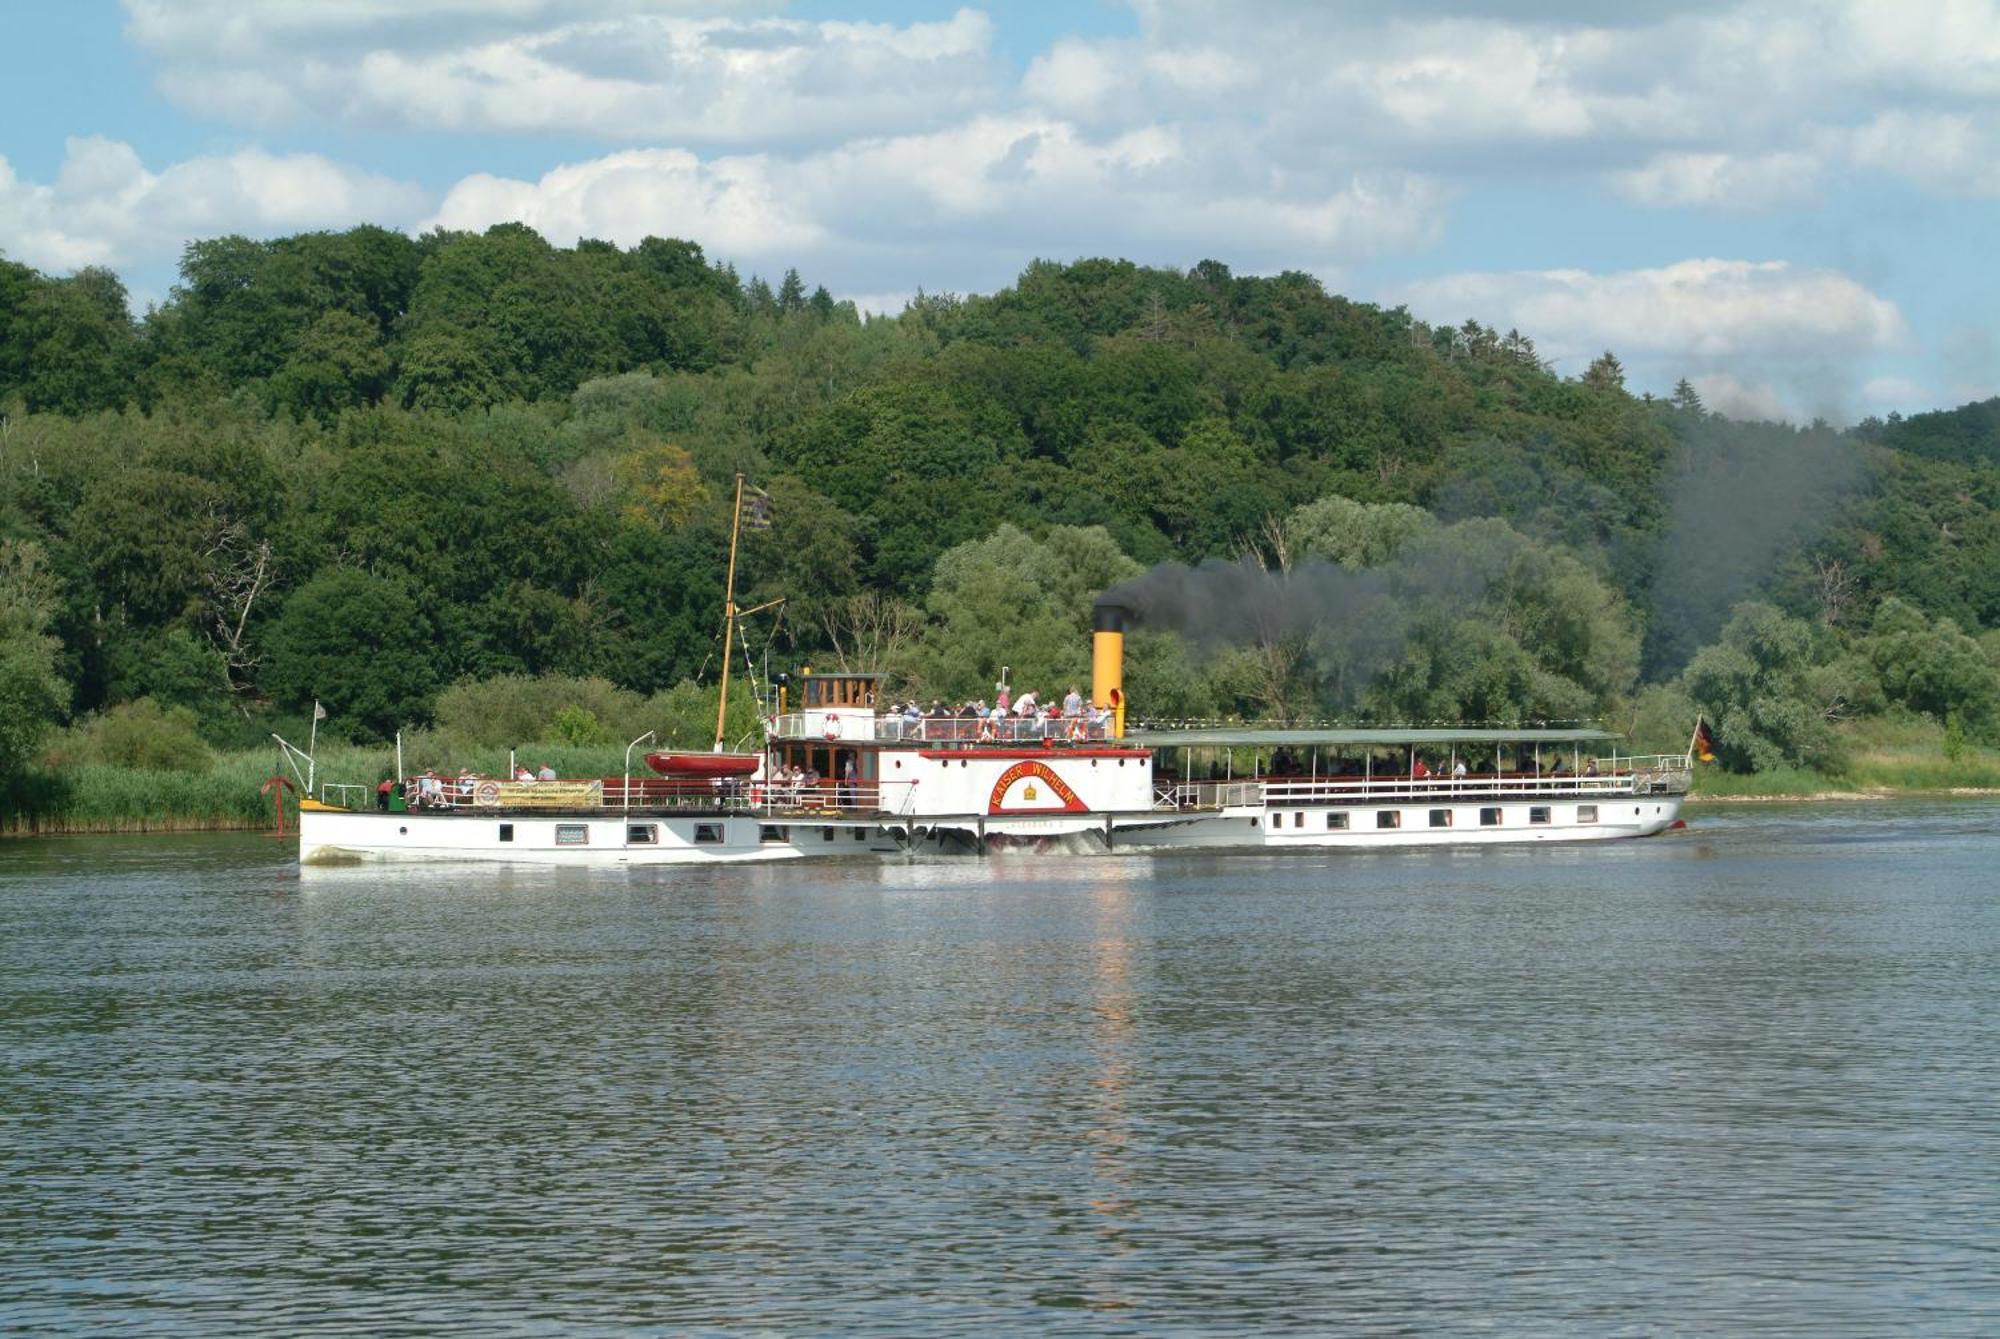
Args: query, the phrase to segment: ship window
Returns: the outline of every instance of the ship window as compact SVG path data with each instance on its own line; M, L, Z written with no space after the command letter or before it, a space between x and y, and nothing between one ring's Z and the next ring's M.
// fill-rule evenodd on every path
M584 824L558 824L555 828L554 837L556 846L579 846L588 844L589 828Z
M789 842L789 833L788 828L782 825L763 825L760 830L760 840L764 842Z
M830 826L822 829L822 837L823 841L830 842L835 839L835 832Z
M1502 822L1502 810L1497 807L1487 807L1480 810L1480 825L1485 826L1499 826Z
M498 841L503 842L512 842L514 838L514 825L510 823L498 824Z
M1302 812L1295 812L1294 819L1294 828L1303 828L1305 824L1305 814Z
M1596 805L1578 805L1577 810L1577 823L1596 823L1598 819L1598 811Z
M1529 808L1529 824L1534 825L1545 825L1551 823L1551 809L1546 806L1534 806Z
M699 844L718 844L724 842L724 826L719 823L699 823L694 826L693 841Z
M864 841L866 837L866 832L864 828L857 827L852 829L852 837L855 842Z
M628 845L641 844L658 844L658 828L656 824L628 824L626 840Z
M1399 828L1401 824L1401 811L1386 810L1377 812L1376 818L1378 829L1390 829Z
M1344 811L1329 811L1326 816L1326 825L1329 830L1345 830L1349 828L1349 814Z
M1435 828L1448 827L1452 825L1452 811L1448 809L1431 809L1428 815L1429 826Z

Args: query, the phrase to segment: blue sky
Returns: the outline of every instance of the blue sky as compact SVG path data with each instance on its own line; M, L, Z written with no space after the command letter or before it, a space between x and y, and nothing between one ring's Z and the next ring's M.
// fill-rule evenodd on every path
M1567 374L1607 346L1620 354L1635 389L1665 390L1687 375L1714 405L1743 416L1852 418L1956 404L2000 392L2000 280L1991 257L2000 214L2000 0L1640 0L1614 7L1574 0L1408 0L1392 7L1347 0L1099 0L963 5L877 0L342 0L253 5L234 0L16 0L6 11L14 63L0 89L0 253L56 274L94 263L117 269L141 304L166 295L185 241L232 231L264 236L368 221L413 230L524 220L554 240L686 236L748 273L801 272L872 310L895 310L913 290L984 292L1006 284L1030 258L1114 255L1180 268L1211 256L1246 272L1306 269L1349 296L1522 330Z

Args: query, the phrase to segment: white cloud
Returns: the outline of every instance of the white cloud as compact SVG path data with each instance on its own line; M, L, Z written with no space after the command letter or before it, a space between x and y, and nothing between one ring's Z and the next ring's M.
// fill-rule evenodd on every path
M1782 421L1796 416L1796 412L1779 392L1769 385L1744 382L1725 372L1710 372L1688 378L1708 410L1739 421Z
M1929 407L1935 403L1935 398L1929 388L1906 377L1894 376L1878 376L1867 381L1862 388L1862 398L1868 405L1887 410L1908 411Z
M1647 206L1710 207L1733 212L1756 212L1804 203L1815 198L1820 169L1819 161L1809 154L1788 152L1749 156L1720 153L1661 153L1637 168L1612 173L1609 178L1615 191L1632 202Z
M2000 197L2000 138L1991 115L1979 120L1965 114L1919 113L1895 110L1880 114L1847 136L1848 150L1856 164L1902 176L1946 196Z
M163 0L128 0L133 35L162 59L162 91L195 112L253 126L312 117L373 128L474 133L547 133L604 138L639 145L805 143L940 124L989 103L997 86L990 19L967 8L939 21L894 24L715 16L667 13L689 7L600 2L571 8L526 1L483 9L458 2L418 4L392 20L377 3L300 6L169 5Z
M1909 330L1899 307L1844 274L1776 261L1693 259L1658 268L1602 273L1566 270L1458 274L1411 284L1396 297L1433 322L1456 324L1468 317L1502 329L1517 328L1533 336L1540 352L1564 375L1578 375L1596 355L1609 348L1624 362L1632 389L1662 393L1686 375L1714 408L1747 417L1841 416L1857 365L1907 347Z
M881 293L843 293L838 295L839 299L853 302L858 311L866 315L888 316L893 317L901 314L915 296L915 291L897 291Z
M1329 188L1232 192L1218 188L1218 166L1171 127L1149 127L1100 138L1047 116L985 117L939 132L862 141L800 156L742 155L703 159L681 150L637 150L564 166L533 182L478 176L455 185L431 223L470 230L503 221L523 221L559 243L587 235L629 244L650 233L696 237L722 257L792 263L816 255L898 254L901 247L956 248L970 237L1015 265L1038 254L1166 253L1178 262L1199 248L1318 265L1422 245L1435 234L1445 196L1435 184L1407 174L1358 175Z
M1691 259L1663 267L1601 274L1567 270L1459 274L1418 282L1405 291L1411 307L1426 317L1455 322L1466 317L1531 332L1546 354L1585 359L1607 347L1656 353L1678 353L1701 360L1747 356L1821 358L1888 351L1903 345L1908 329L1897 306L1836 271L1797 268L1783 261Z
M0 250L25 263L58 272L85 266L154 262L177 255L186 240L234 232L268 235L371 221L395 225L409 222L425 209L426 199L418 188L309 154L275 155L256 149L190 159L150 172L129 144L98 137L68 139L65 159L52 185L21 181L0 158Z
M1031 103L1108 131L1124 120L1205 118L1232 125L1245 158L1274 175L1312 171L1333 157L1347 170L1388 167L1461 180L1484 174L1595 177L1633 204L1743 211L1809 206L1830 179L1860 168L1895 171L1928 189L1964 194L1995 194L1996 155L1985 127L2000 124L2000 0L1723 0L1607 6L1580 3L1527 6L1477 0L1385 6L1281 0L1130 0L1140 19L1139 36L1061 42L1031 66L1020 92ZM1166 70L1217 70L1213 79L1169 79Z
M500 221L518 221L565 245L581 237L599 237L629 245L648 235L692 237L721 254L778 255L812 248L821 238L821 228L777 188L769 161L758 156L705 162L682 150L635 150L552 170L534 184L479 174L456 183L428 225L477 231Z

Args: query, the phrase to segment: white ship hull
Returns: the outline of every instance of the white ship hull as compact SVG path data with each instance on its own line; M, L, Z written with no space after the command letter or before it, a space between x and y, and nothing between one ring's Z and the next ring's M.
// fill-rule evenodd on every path
M568 866L711 864L814 858L880 857L903 849L891 834L872 821L784 823L752 815L489 815L470 813L304 811L300 815L300 857L302 864L451 861Z
M1248 849L1266 850L1365 849L1599 841L1656 835L1677 823L1683 797L1674 794L1621 803L1523 805L1434 804L1341 806L1252 809L1160 821L1144 820L1117 827L1113 838L1116 848L1149 850ZM1332 829L1327 817L1345 813L1349 826ZM1500 810L1499 821L1482 822L1483 811ZM1394 825L1384 827L1379 815L1394 814ZM1449 814L1447 821L1433 825L1433 814Z

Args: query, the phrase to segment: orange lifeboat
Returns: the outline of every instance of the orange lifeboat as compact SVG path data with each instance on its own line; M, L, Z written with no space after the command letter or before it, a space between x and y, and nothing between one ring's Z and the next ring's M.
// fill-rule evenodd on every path
M761 754L652 752L645 755L644 760L649 768L662 776L686 779L708 779L746 777L755 772L762 761Z

